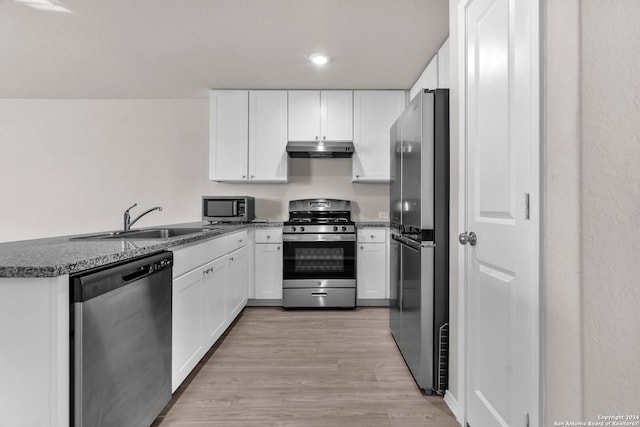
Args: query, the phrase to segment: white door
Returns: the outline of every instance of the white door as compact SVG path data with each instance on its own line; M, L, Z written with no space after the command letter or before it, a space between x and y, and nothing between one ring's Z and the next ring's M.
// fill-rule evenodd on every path
M205 351L207 351L223 333L226 319L225 306L225 287L227 272L227 261L225 257L222 257L203 266L203 293L202 297L203 313L203 341L206 345Z
M329 141L353 141L353 91L321 91L321 97L320 117L321 127L321 139Z
M466 394L467 422L472 427L539 425L539 387L538 372L539 354L538 245L539 145L538 0L470 0L465 7L466 145L467 166L466 231L475 233L477 240L474 246L466 244L466 343L467 377Z
M390 178L390 153L389 148L391 127L405 108L405 91L389 91L378 90L374 91L353 91L353 134L354 152L352 162L352 181L389 182Z
M286 151L287 139L287 91L266 90L264 91L249 91L249 98L249 180L256 181L275 182L279 181L286 182L288 177L288 156Z
M357 275L358 279L357 290L357 299L382 299L386 298L386 245L383 243L362 243L358 245L357 266Z
M248 260L248 251L246 246L231 253L228 257L228 272L225 293L227 319L227 323L231 323L244 307L247 301Z
M316 91L295 90L293 91L288 91L288 141L316 141L320 139L320 91Z
M242 181L247 180L248 156L247 148L248 144L248 91L223 90L210 91L210 179L216 181Z
M203 308L202 304L203 286L203 268L198 268L173 280L172 289L172 393L177 388L196 365L206 351L203 345Z
M261 243L255 245L255 299L282 299L282 243Z

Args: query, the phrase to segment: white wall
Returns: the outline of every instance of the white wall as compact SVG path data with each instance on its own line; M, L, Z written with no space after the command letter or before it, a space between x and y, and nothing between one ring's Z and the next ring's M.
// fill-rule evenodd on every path
M543 160L542 164L543 188L542 288L543 322L543 426L552 425L554 421L583 421L582 384L581 266L580 251L581 234L580 203L580 131L579 8L580 0L566 0L561 2L547 0L541 10L545 10L543 18L543 108Z
M0 104L0 181L2 185L0 204L0 241L7 241L121 228L123 210L135 202L139 204L133 215L158 204L164 208L163 212L153 212L138 224L147 225L197 220L198 206L202 191L202 167L194 167L193 155L207 139L207 100L13 100L1 99Z
M450 277L449 314L450 329L449 358L449 379L448 392L457 404L461 404L459 383L460 379L459 352L458 343L460 339L458 321L459 312L458 307L459 302L458 291L460 285L458 271L459 244L457 236L460 232L458 223L459 209L458 193L460 188L459 174L459 113L458 115L460 90L458 86L460 79L458 75L458 0L451 0L449 7L449 37L445 43L447 53L444 59L449 61L448 76L442 76L443 80L450 89L450 220L449 225L450 229L449 254L450 259L449 270ZM458 414L462 409L458 407Z
M554 421L597 421L598 415L637 414L640 400L640 286L640 240L635 238L640 232L640 109L640 84L637 76L640 60L634 53L640 49L640 29L637 24L640 13L640 3L634 0L603 2L596 0L568 0L563 2L545 1L543 26L545 55L544 210L543 294L544 298L544 425L553 425Z
M256 197L256 217L282 221L288 219L288 201L296 199L322 197L352 200L352 215L355 220L376 221L389 221L378 219L379 211L388 212L389 206L389 184L357 184L351 182L352 174L351 159L289 159L289 182L285 184L235 184L211 182L205 183L204 192L211 195L238 194L252 195Z
M336 159L292 160L290 167L291 185L253 185L212 183L208 181L208 100L28 100L0 99L0 242L117 229L121 227L123 210L135 202L139 204L133 215L153 206L162 205L164 211L151 213L136 225L147 226L200 220L201 195L246 194L257 197L257 216L280 221L287 216L287 201L291 198L324 196L354 199L354 218L361 220L377 219L379 211L388 211L388 184L351 184L351 159Z
M640 172L640 80L638 76L640 44L640 3L636 0L620 0L605 2L598 0L582 0L581 5L581 157L583 305L584 397L585 420L595 419L600 414L638 414L640 410L640 238Z

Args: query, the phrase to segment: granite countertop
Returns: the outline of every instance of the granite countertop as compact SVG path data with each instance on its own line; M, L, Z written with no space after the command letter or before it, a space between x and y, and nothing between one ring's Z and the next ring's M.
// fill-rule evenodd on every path
M208 240L232 232L253 227L255 224L215 224L210 226L206 223L197 222L147 228L171 228L210 227L210 231L164 239L101 239L74 240L73 238L85 235L67 236L4 243L0 243L0 278L5 277L21 278L52 277L74 273L93 268L166 250L170 248L203 240ZM269 223L271 227L278 223Z
M389 221L385 222L380 222L366 221L360 222L356 221L356 227L359 228L368 228L389 227L390 225Z
M273 227L282 227L284 222L270 222L266 221L247 224L210 224L201 222L187 223L150 227L146 228L211 228L210 231L164 239L94 239L78 240L74 238L96 234L65 236L4 243L0 243L0 278L23 278L52 277L80 272L89 269L166 250L178 246L211 239L232 232L250 228ZM358 228L374 227L389 227L389 222L356 222Z

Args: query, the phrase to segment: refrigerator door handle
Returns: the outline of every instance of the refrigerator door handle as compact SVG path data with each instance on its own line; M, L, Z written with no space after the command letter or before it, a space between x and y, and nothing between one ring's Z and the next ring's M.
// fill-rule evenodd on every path
M391 236L393 240L395 240L408 247L414 250L419 251L423 247L434 247L436 243L432 242L419 242L405 237L401 235L393 234Z

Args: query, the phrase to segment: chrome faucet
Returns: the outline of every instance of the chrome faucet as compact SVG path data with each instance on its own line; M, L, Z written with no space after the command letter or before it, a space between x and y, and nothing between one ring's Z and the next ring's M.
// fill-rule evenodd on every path
M129 211L133 208L137 206L137 202L127 209L126 209L123 215L123 219L124 231L129 231L132 225L134 224L140 219L147 214L155 210L162 211L162 207L159 206L151 208L142 213L132 220L131 219Z

